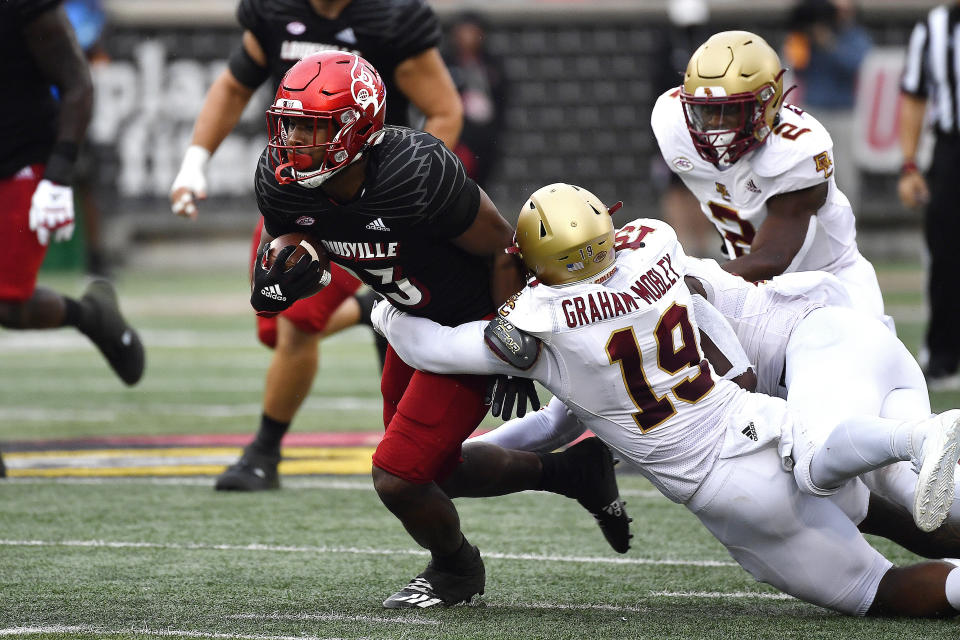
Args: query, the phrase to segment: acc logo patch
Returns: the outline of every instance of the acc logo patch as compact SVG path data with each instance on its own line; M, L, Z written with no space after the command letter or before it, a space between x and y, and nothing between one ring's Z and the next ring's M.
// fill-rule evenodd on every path
M296 224L305 226L309 226L315 224L315 219L309 216L300 216L295 222Z
M294 35L299 35L303 34L306 30L306 26L301 22L297 21L293 21L286 25L286 30L290 33Z
M685 157L680 156L673 159L672 164L678 171L685 172L691 171L694 167L693 162Z
M833 164L827 151L825 151L813 157L817 171L823 171L825 179L830 177L833 173Z

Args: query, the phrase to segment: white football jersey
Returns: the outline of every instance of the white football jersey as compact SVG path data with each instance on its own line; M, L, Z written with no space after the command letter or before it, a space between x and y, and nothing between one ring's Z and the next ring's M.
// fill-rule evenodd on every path
M795 326L810 312L825 305L851 307L850 299L842 283L830 274L823 272L801 272L781 275L767 281L751 283L722 269L715 261L688 258L686 264L688 273L702 282L709 302L727 318L758 376L756 392L786 398L786 389L783 383L787 345Z
M549 388L592 431L630 460L642 466L642 471L665 495L678 502L688 501L711 468L723 444L728 415L741 404L735 400L744 391L716 375L702 353L690 294L684 283L685 256L672 228L661 221L642 219L622 227L618 233L616 271L602 284L577 284L564 287L529 286L502 308L501 313L518 328L537 336L556 357L563 383Z
M651 116L651 125L665 161L699 200L703 212L723 236L728 256L732 259L749 252L756 233L767 217L767 200L775 195L792 192L827 182L829 186L826 202L812 218L804 243L786 271L822 270L836 272L853 263L860 256L856 245L854 215L848 200L835 184L832 141L828 132L812 115L792 105L785 105L780 114L780 122L762 145L722 170L699 155L690 137L679 96L680 90L676 88L662 94L656 103Z

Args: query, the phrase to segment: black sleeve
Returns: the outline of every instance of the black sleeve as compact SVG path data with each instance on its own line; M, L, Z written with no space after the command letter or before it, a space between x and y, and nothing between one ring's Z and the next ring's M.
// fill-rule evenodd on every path
M929 36L926 21L920 21L915 25L909 41L904 69L901 78L901 90L905 93L921 98L927 97L928 67L927 62L929 47Z
M56 8L57 5L61 4L62 0L8 0L13 4L14 14L18 18L20 23L26 23L49 10Z
M422 0L407 0L402 2L393 25L391 40L393 55L398 62L417 55L431 48L438 46L441 40L441 30L439 21L436 15L428 5Z
M434 157L431 173L442 177L437 183L433 191L434 195L427 213L419 224L426 224L430 235L435 238L448 239L458 236L467 230L476 218L480 204L480 188L466 173L458 158L442 144L437 147L443 152Z
M240 0L237 9L236 16L239 23L244 29L251 31L262 43L262 37L265 23L260 0Z
M229 58L228 65L230 71L237 80L245 86L251 89L256 89L268 78L270 73L268 68L259 66L248 53L242 42L240 42Z

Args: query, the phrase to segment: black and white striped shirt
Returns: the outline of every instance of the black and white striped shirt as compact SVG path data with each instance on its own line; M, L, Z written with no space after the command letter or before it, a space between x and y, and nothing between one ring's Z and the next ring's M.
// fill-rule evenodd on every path
M960 95L957 90L960 83L960 3L939 6L931 10L925 19L918 22L913 31L909 43L905 68L901 83L902 92L929 100L933 119L939 134L960 134Z

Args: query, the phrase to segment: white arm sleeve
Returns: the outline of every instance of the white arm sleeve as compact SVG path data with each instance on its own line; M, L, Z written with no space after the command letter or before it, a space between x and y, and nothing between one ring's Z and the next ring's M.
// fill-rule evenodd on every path
M491 431L471 439L467 442L477 441L491 443L508 449L538 452L549 452L573 441L585 431L585 427L571 411L558 399L554 396L543 410L527 413L524 417L511 420Z
M497 358L485 345L483 333L487 321L476 321L453 327L448 327L427 319L409 315L384 302L377 305L373 318L375 324L402 360L415 369L444 374L500 374L532 377L530 373L523 372Z
M745 372L751 365L734 331L722 314L699 294L692 295L694 312L697 324L702 332L707 335L714 344L733 366L721 377L730 380Z

